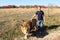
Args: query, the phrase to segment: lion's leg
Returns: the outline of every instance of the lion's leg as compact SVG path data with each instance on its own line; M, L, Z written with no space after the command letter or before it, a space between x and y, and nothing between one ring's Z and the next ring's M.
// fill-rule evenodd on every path
M24 35L24 39L27 39L27 29L26 28L22 28L21 26L21 31L22 31Z
M27 30L28 29L24 30L24 34L25 34L24 38L27 39L28 33L27 34Z
M29 35L25 34L24 38L27 39L27 36Z

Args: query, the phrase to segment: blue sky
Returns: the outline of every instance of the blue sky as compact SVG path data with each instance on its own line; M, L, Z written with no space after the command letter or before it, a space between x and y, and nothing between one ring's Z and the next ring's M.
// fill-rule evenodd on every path
M0 6L7 5L18 5L16 6L23 5L48 5L49 4L56 5L60 6L60 0L0 0Z

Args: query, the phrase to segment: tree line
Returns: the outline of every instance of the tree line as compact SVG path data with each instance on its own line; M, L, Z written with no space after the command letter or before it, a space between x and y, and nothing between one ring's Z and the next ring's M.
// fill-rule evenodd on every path
M9 5L7 6L0 6L0 8L37 8L38 6L38 5L34 5L32 6L28 5L24 6L22 5L18 6L14 5ZM39 6L43 8L48 8L45 6L40 6L39 4Z

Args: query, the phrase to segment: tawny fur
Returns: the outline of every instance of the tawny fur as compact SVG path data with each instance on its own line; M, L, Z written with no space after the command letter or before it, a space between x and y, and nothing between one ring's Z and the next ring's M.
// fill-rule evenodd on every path
M28 34L30 33L32 29L36 27L36 19L34 19L27 21L23 22L23 24L21 24L21 31L25 34L25 38L27 38Z

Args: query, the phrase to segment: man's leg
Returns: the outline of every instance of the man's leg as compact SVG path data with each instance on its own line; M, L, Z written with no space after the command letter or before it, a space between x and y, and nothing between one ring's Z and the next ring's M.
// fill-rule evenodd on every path
M38 20L37 23L39 29L37 30L42 33L42 31L43 21L42 20Z
M43 25L43 21L41 19L39 23L40 29L41 34L43 31L42 27Z
M40 21L38 19L37 23L38 27L38 32L40 32L40 28L39 23Z

